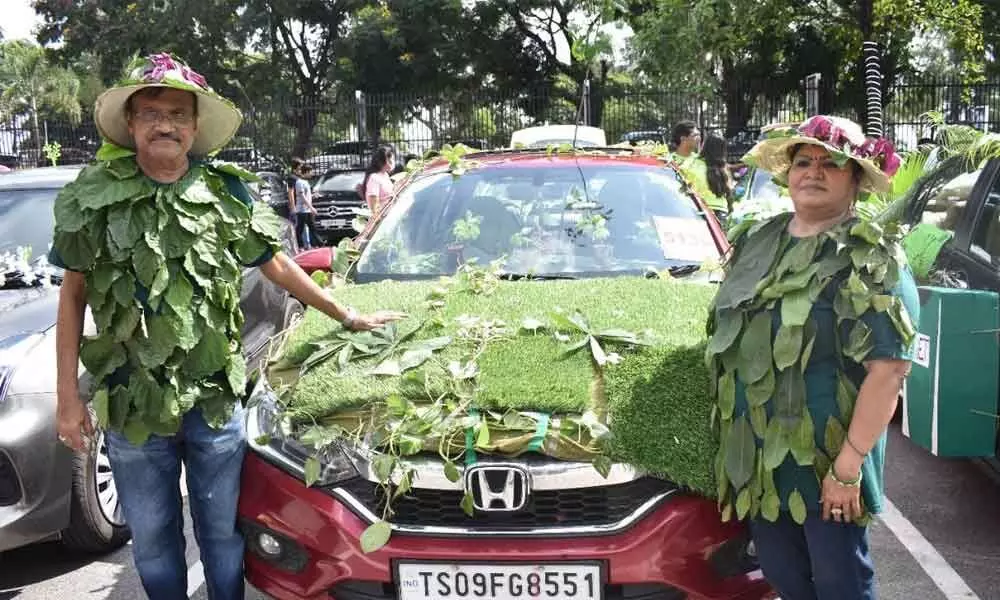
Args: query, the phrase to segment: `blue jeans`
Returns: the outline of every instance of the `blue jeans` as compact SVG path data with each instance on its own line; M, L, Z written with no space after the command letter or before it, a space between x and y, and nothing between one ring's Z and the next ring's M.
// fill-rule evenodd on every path
M782 512L777 522L771 523L762 519L750 521L750 529L764 575L784 600L876 600L873 563L868 548L867 528L823 520L819 513L809 513L803 526L796 524L787 512Z
M106 437L113 474L126 519L132 531L134 561L149 600L187 600L187 569L183 528L183 505L179 485L182 460L186 467L188 494L196 539L200 549L208 596L212 600L242 600L244 596L244 540L236 525L241 469L246 450L245 411L238 403L232 419L220 430L209 428L197 408L184 415L180 431L171 437L151 436L141 447L133 446L118 432L107 432Z

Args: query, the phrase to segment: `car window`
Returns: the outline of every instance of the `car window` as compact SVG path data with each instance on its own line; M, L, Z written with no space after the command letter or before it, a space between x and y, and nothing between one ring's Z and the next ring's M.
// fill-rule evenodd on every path
M995 265L1000 265L1000 211L997 206L1000 202L1000 176L993 181L989 190L972 236L972 249L983 258L989 260Z
M436 275L453 273L459 264L473 260L482 266L502 258L505 271L514 273L553 274L615 272L665 268L686 264L700 264L719 255L706 220L691 197L684 193L676 172L661 166L607 165L578 165L572 163L541 168L523 166L475 169L457 178L447 173L419 177L400 191L394 204L364 250L356 268L360 277L397 274Z
M357 186L362 183L365 173L360 171L341 173L334 174L321 180L314 188L314 192L323 193L350 191L354 191Z
M921 211L915 223L925 223L953 233L960 224L966 213L968 201L977 180L982 173L981 169L968 171L964 161L952 161L942 166L928 181L918 193L916 205Z
M12 252L20 247L31 248L31 261L47 254L52 240L54 223L53 208L58 189L29 189L27 190L0 190L0 253Z

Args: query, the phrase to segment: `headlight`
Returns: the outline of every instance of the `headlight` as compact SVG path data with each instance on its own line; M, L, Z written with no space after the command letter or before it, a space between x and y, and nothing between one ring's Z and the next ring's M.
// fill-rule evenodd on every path
M247 420L247 435L250 448L265 460L301 480L305 483L305 462L310 457L316 455L315 451L296 440L292 434L290 426L281 416L280 407L276 395L261 377L251 394ZM357 468L344 451L336 444L332 444L322 449L318 456L320 463L320 475L314 486L319 487L330 486L358 476Z

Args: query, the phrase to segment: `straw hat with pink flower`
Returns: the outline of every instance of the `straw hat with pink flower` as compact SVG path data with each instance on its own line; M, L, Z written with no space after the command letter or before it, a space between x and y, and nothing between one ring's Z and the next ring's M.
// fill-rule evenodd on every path
M125 106L128 98L141 89L152 87L170 88L192 92L197 96L198 128L190 153L197 155L207 155L225 146L234 136L242 121L242 114L234 104L217 93L208 84L204 77L193 70L181 59L166 53L161 53L135 59L126 69L125 77L114 87L104 92L97 100L95 106L95 123L102 136L116 145L134 149L134 143L129 134Z
M798 126L786 125L775 127L765 133L765 139L757 143L744 157L744 161L769 172L780 182L787 182L787 174L792 162L792 153L799 144L817 145L826 149L837 163L843 165L852 159L864 170L859 187L863 192L886 193L891 190L891 179L901 165L901 159L890 141L884 138L867 138L859 124L845 118L817 114Z

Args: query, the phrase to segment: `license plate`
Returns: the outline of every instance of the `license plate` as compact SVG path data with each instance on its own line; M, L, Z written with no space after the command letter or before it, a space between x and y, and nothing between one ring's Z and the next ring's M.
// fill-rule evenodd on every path
M469 598L496 600L522 600L544 598L578 600L601 600L603 596L603 582L601 565L597 563L505 564L439 563L416 563L400 562L397 567L397 583L399 600L449 600Z
M346 219L322 219L318 220L319 227L334 228L347 228L349 224Z

